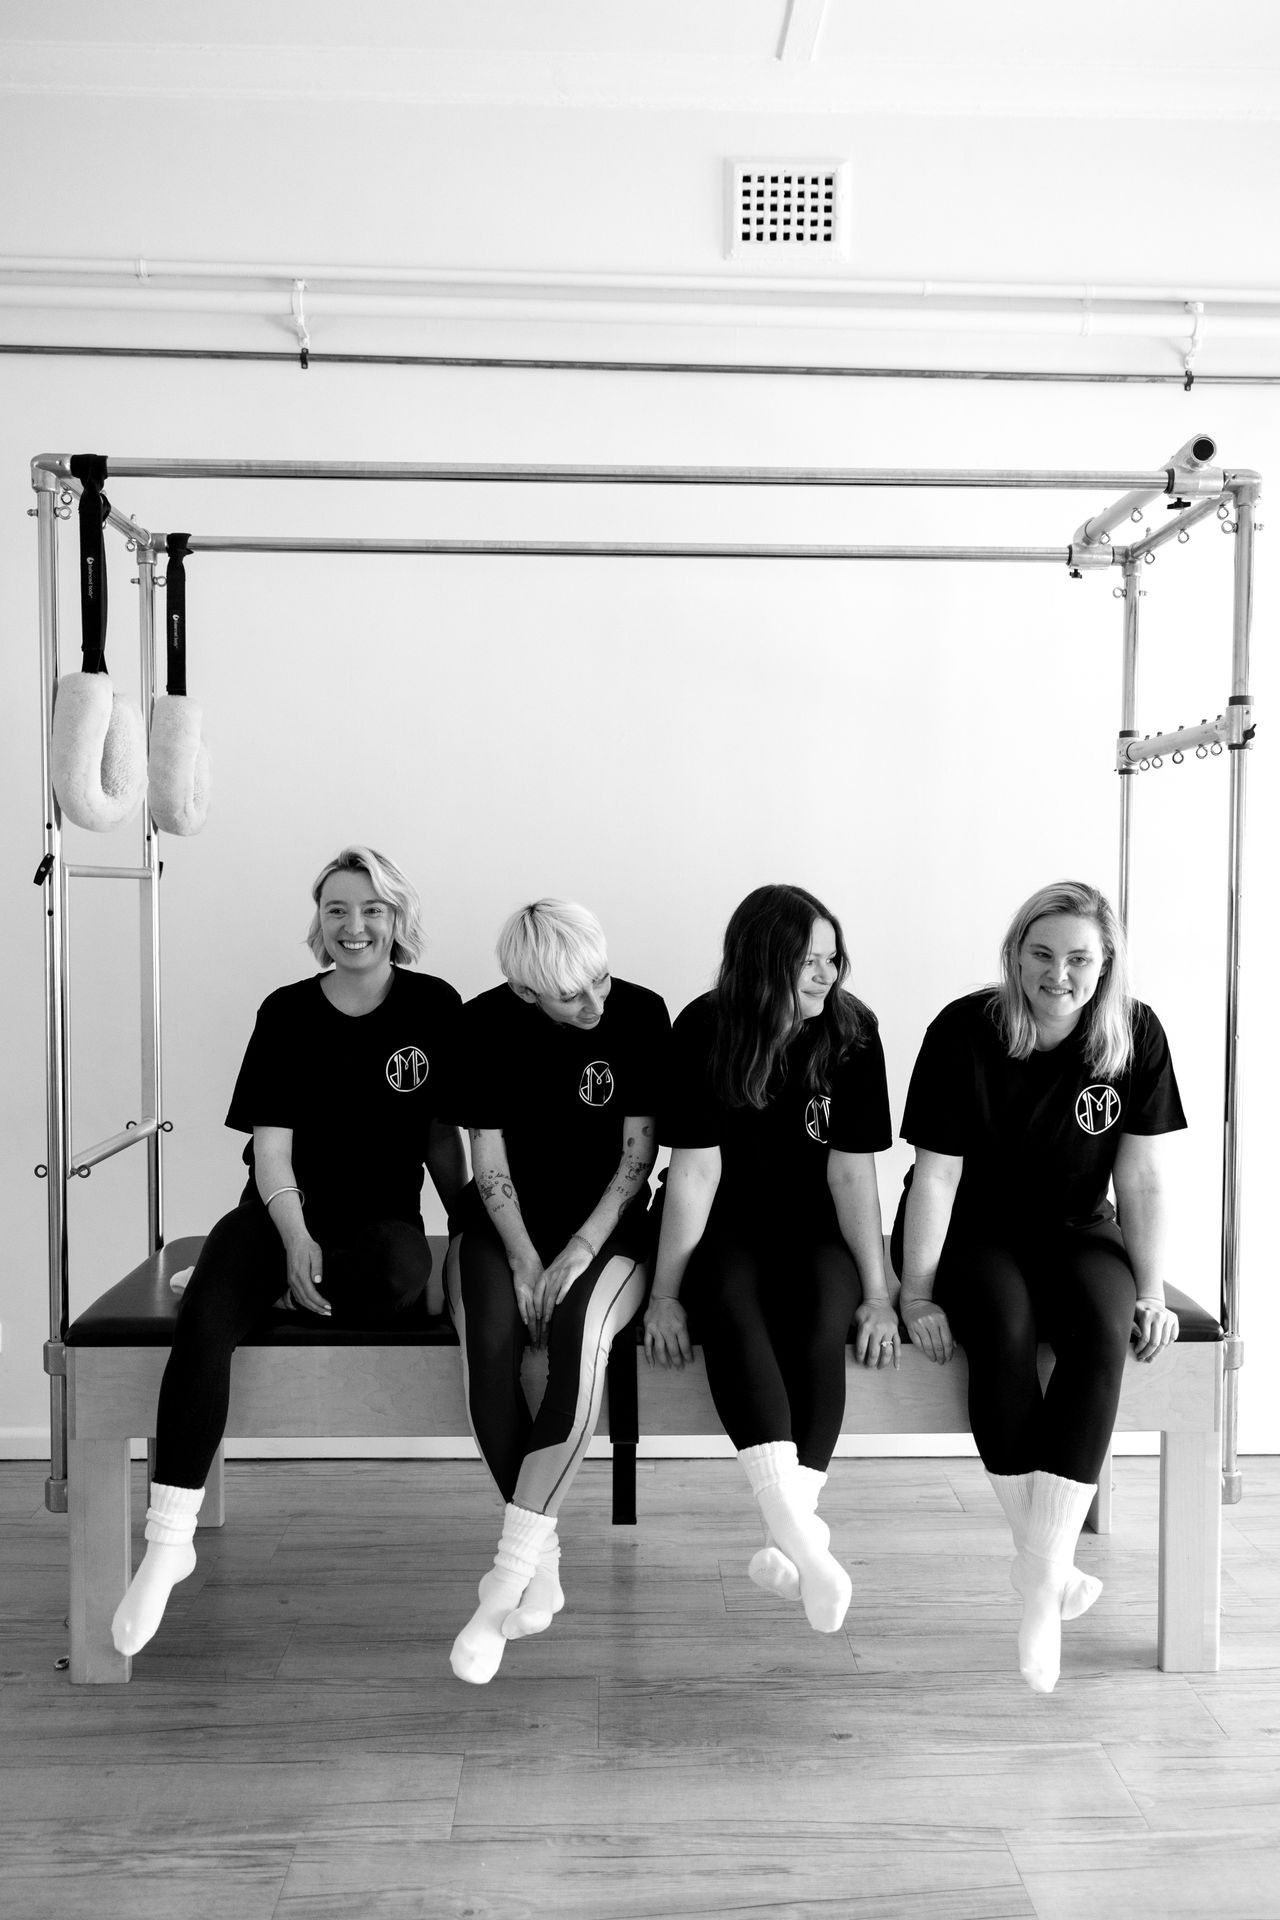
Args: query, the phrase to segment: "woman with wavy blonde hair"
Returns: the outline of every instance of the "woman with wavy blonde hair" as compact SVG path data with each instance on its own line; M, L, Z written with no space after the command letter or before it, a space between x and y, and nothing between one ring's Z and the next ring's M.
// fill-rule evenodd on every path
M1015 913L1001 947L1001 982L949 1004L929 1028L911 1079L901 1133L917 1149L894 1229L893 1258L902 1279L899 1311L912 1341L929 1360L945 1365L959 1341L968 1356L970 1427L1014 1541L1013 1583L1022 1598L1019 1667L1033 1690L1050 1692L1059 1674L1061 1623L1092 1606L1101 1584L1073 1567L1074 1550L1110 1442L1131 1338L1139 1360L1151 1362L1178 1333L1177 1317L1166 1306L1164 1171L1159 1139L1186 1126L1165 1035L1154 1013L1129 993L1124 935L1105 896L1083 882L1067 881L1040 888ZM1055 1369L1043 1390L1036 1367L1040 1341L1054 1347ZM1113 1184L1120 1217L1106 1196Z
M321 972L278 989L263 1002L232 1095L227 1126L250 1137L243 1156L249 1175L239 1205L212 1226L186 1288L161 1386L157 1417L156 1466L147 1516L146 1553L112 1622L117 1650L132 1655L153 1638L173 1587L195 1569L194 1532L209 1469L226 1426L233 1350L279 1304L314 1326L393 1328L420 1305L432 1264L419 1207L425 1167L447 1209L457 1202L466 1176L460 1132L438 1119L437 1068L450 1047L461 1002L455 990L440 978L406 970L422 951L418 894L394 862L365 844L345 847L322 868L311 887L315 913L305 938Z

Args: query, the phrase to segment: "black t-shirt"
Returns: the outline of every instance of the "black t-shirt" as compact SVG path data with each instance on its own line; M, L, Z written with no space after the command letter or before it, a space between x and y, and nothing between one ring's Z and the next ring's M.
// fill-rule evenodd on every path
M553 1256L590 1215L616 1172L623 1155L625 1118L657 1115L665 1074L671 1022L661 997L645 988L614 977L600 1022L590 1030L555 1021L536 1004L524 1001L505 983L468 1002L462 1011L458 1043L441 1109L447 1118L472 1130L501 1130L526 1230L545 1258ZM643 1214L648 1195L641 1193L627 1212Z
M986 988L947 1005L929 1027L912 1075L901 1135L916 1147L965 1160L955 1207L959 1220L990 1218L993 1212L1028 1225L1084 1226L1115 1217L1106 1195L1122 1135L1155 1135L1182 1129L1186 1124L1164 1030L1150 1007L1134 1002L1134 1054L1125 1073L1105 1081L1090 1070L1086 1057L1087 1022L1082 1019L1073 1033L1056 1047L1015 1061L1008 1056L991 1012L992 991Z
M360 1016L347 1016L329 1003L319 976L275 990L262 1004L237 1080L225 1124L248 1133L257 1125L292 1129L292 1174L305 1194L305 1215L311 1233L375 1219L397 1219L421 1226L420 1199L430 1124L437 1115L438 1068L450 1047L461 1006L460 995L441 978L395 969L387 996L375 1010ZM243 1157L253 1176L252 1139Z
M892 1135L883 1052L877 1027L872 1023L861 1045L851 1048L831 1071L829 1086L815 1091L806 1084L809 1057L820 1032L820 1016L804 1024L783 1055L767 1087L765 1108L730 1107L717 1097L710 1076L716 1029L715 995L709 992L685 1008L674 1023L670 1091L661 1117L661 1143L674 1147L720 1147L721 1175L716 1204L748 1205L754 1215L773 1215L801 1229L806 1220L827 1229L834 1221L834 1206L827 1184L828 1150L872 1154L891 1146Z

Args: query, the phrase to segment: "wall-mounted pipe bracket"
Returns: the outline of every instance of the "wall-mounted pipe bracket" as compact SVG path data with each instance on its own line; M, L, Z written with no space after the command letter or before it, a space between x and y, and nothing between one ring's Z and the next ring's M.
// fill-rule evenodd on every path
M66 1355L64 1343L60 1340L51 1340L44 1344L43 1352L44 1370L51 1378L66 1377Z

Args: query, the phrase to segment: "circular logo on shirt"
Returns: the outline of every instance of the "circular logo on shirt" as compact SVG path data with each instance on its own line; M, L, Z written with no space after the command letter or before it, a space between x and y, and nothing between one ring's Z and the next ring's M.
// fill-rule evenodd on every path
M1120 1096L1114 1088L1101 1082L1085 1088L1079 1095L1075 1107L1075 1117L1080 1128L1088 1135L1098 1135L1110 1129L1120 1117L1121 1107Z
M408 1047L394 1051L386 1063L385 1073L388 1084L396 1091L416 1091L424 1085L428 1076L429 1064L426 1056L418 1047Z
M827 1145L830 1109L830 1097L826 1095L815 1095L809 1100L805 1114L805 1128L809 1137L820 1144Z
M615 1089L614 1074L606 1061L593 1061L584 1067L580 1080L578 1091L580 1099L589 1106L596 1108L605 1106L612 1097Z

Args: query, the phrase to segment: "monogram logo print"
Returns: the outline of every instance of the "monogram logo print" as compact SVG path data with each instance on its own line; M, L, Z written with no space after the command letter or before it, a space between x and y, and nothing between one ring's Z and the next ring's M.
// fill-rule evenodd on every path
M385 1070L388 1083L396 1091L415 1091L422 1087L428 1076L429 1064L426 1056L417 1046L396 1050L388 1059Z
M1120 1117L1121 1109L1120 1096L1113 1087L1100 1083L1089 1086L1079 1094L1075 1107L1075 1117L1080 1128L1088 1135L1098 1135L1110 1129Z

